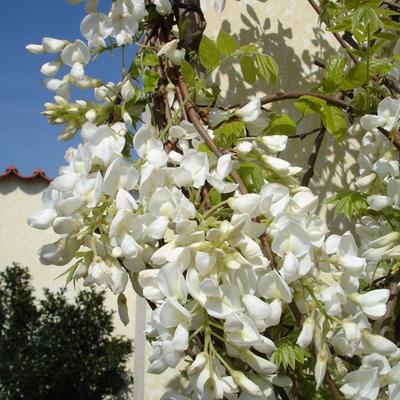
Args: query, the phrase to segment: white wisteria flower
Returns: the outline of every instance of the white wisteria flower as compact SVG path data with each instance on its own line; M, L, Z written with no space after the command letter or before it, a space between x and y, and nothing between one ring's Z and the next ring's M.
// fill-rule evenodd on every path
M186 53L185 49L179 49L177 48L179 40L175 39L163 45L163 47L159 50L157 54L159 57L163 55L169 59L172 63L176 65L180 65L182 60L184 59Z
M400 100L391 98L392 97L387 97L379 103L377 111L377 115L368 114L361 117L360 121L362 128L368 131L376 128L381 127L388 131L390 131L394 128L399 124L400 114Z

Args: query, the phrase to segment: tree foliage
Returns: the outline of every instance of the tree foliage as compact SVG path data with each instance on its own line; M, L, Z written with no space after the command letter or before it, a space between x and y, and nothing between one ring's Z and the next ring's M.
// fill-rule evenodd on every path
M99 400L111 395L115 396L126 388L128 381L126 362L132 350L130 340L113 336L112 313L104 309L104 293L92 291L81 291L71 304L67 299L65 290L61 289L55 293L45 290L43 299L36 300L30 282L31 278L28 269L15 265L6 269L0 273L0 399L5 400L29 399L36 400L59 400L72 399Z

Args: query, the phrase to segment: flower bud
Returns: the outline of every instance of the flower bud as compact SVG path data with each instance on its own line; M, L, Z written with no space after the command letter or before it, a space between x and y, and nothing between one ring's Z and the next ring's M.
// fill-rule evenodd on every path
M312 341L315 327L315 323L313 317L309 317L305 319L301 332L296 342L300 347L305 348L309 346Z
M231 375L236 384L243 390L247 392L249 395L257 397L261 397L263 395L262 391L258 385L257 385L251 380L245 376L242 372L238 371L232 370Z
M347 322L343 322L343 328L346 339L350 342L359 341L360 339L360 330L358 324L352 322L346 321Z
M360 306L364 313L370 318L375 320L381 317L385 314L386 310L386 303L388 300L390 294L389 290L385 289L377 289L363 294L353 293L349 297L353 302Z
M376 174L372 172L372 173L369 174L365 176L363 176L357 179L357 180L355 183L356 187L360 189L365 189L375 180L376 176Z
M370 207L371 208L376 211L380 211L384 209L386 207L391 205L392 204L392 200L390 197L381 195L372 195L367 197L367 202Z
M135 97L136 91L135 93L135 89L132 84L130 80L128 80L130 79L126 80L122 87L121 91L121 95L124 101L128 101Z
M64 40L57 39L45 37L44 39L43 37L42 43L44 50L47 53L57 53L61 51L68 43L68 41Z
M236 145L236 149L239 154L244 155L245 155L252 151L253 147L253 144L249 141L241 141Z
M316 389L318 390L325 376L329 354L328 348L327 347L324 343L321 349L318 353L314 371L316 384Z
M240 359L245 362L255 371L263 375L270 375L275 373L277 369L276 365L270 361L266 359L256 355L249 350L244 350L240 352Z
M272 153L277 153L284 150L286 147L288 139L288 137L284 135L273 135L271 136L261 136L257 138L257 142L258 142L266 147Z
M371 354L376 352L382 355L389 355L397 351L397 346L389 340L379 335L373 334L367 329L363 329L361 334L362 338L362 344L364 348L365 352Z
M30 44L25 47L30 53L38 55L39 54L43 54L45 52L43 46L38 44Z
M235 112L235 115L242 119L245 122L251 122L255 120L260 116L261 112L261 106L260 99L256 98Z
M398 241L400 237L400 233L398 232L391 232L373 241L369 242L369 246L372 247L377 248L382 247L393 244L394 242Z
M400 245L394 246L391 250L387 251L383 258L386 259L395 258L400 257Z
M79 224L77 220L71 217L56 217L53 223L53 228L55 233L62 235L63 234L69 234L77 232L79 229Z
M122 293L121 292L118 296L118 302L117 300L118 306L118 312L121 322L125 325L127 325L129 322L129 316L128 311L127 300L126 296Z
M60 96L54 96L54 101L59 105L64 105L68 104L68 101L64 98Z
M28 224L34 228L43 230L49 228L57 214L53 209L48 208L34 213L28 219Z
M88 269L88 265L84 262L81 262L75 271L73 276L75 280L76 279L79 279L84 277L87 276Z
M62 65L62 63L61 62L57 60L57 61L48 62L44 64L41 68L41 73L49 77L53 77L57 74L60 69Z
M90 122L94 122L96 118L96 110L92 109L88 110L85 114L85 118Z

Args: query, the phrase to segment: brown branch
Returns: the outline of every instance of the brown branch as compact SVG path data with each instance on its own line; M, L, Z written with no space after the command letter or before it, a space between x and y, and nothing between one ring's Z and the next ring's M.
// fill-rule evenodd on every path
M342 36L343 40L347 42L351 47L357 50L359 50L359 46L358 44L353 37L351 32L347 31L345 31Z
M316 58L313 62L313 64L317 66L322 69L325 69L326 67L326 65L321 61L317 59Z
M314 176L316 162L323 140L326 130L323 126L319 132L319 133L316 138L314 143L313 150L308 159L308 165L309 167L305 173L303 177L301 182L302 186L308 186L312 177Z
M176 94L178 101L180 105L183 103L184 99L182 95L181 90L179 86L175 86L176 92ZM181 118L187 120L188 120L188 115L187 115L185 107L182 108L182 113Z
M327 103L344 109L348 109L348 104L344 101L321 93L307 92L281 92L283 93L278 93L261 97L260 100L261 104L265 105L266 104L284 100L294 100L299 98L303 96L311 96L319 98L325 100Z
M279 395L279 397L283 400L290 400L290 399L285 390L285 389L276 385L273 385L274 390L275 394L275 395Z
M383 128L379 127L378 129L386 138L390 140L395 147L400 151L400 143L398 139L393 137L392 139L391 135L392 134Z
M332 398L336 400L340 400L342 397L342 396L337 387L330 374L328 370L327 369L324 379L329 388L330 391L332 395Z
M190 121L192 122L199 134L210 149L218 158L223 155L222 151L217 147L205 128L202 123L199 115L194 104L189 100L185 107ZM232 179L237 183L239 187L239 191L244 194L248 193L247 189L243 181L237 171L232 170L231 175ZM181 75L178 73L177 83L180 88L183 97L186 98L190 95L186 84L183 80Z
M308 132L297 134L289 136L288 135L288 139L299 139L303 140L306 137L320 131L321 128L317 128Z
M396 3L395 3L392 1L387 0L383 0L383 3L387 5L391 8L393 8L397 10L400 10L400 5Z
M394 281L390 282L389 288L390 294L389 299L386 305L386 312L382 319L381 334L382 336L389 337L391 332L391 328L393 324L393 321L395 317L395 310L397 301L400 291L400 285L397 278Z
M219 148L217 147L200 120L200 117L193 103L189 102L186 106L186 110L190 120L193 124L200 135L212 152L218 157L222 156L223 154ZM276 265L273 253L266 234L262 234L260 238L264 255L270 260L272 268L276 269ZM249 193L243 181L237 171L232 170L230 175L239 186L239 191L243 194ZM301 326L302 324L303 317L301 312L294 301L288 305L289 306L298 324ZM182 94L185 98L189 95L188 89L181 75L178 73L177 79L177 83L181 90Z

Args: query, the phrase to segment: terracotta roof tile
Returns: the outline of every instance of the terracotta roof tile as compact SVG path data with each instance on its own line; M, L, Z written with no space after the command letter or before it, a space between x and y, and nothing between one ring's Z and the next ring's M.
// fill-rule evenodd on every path
M12 175L24 180L32 180L38 178L42 179L48 183L52 181L46 174L43 169L39 168L36 168L30 176L25 176L21 175L16 167L12 165L9 165L4 172L4 173L0 174L0 180L8 176L12 176Z

